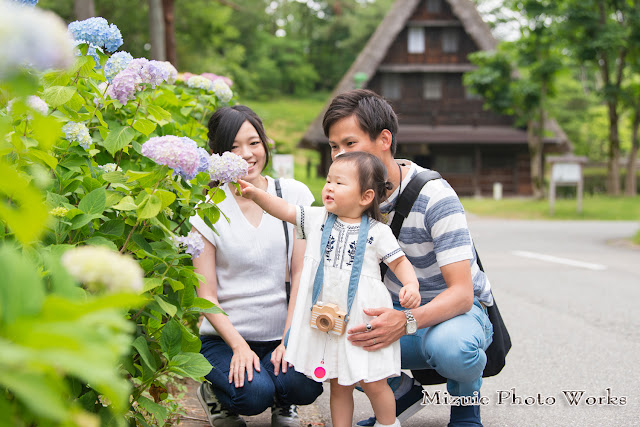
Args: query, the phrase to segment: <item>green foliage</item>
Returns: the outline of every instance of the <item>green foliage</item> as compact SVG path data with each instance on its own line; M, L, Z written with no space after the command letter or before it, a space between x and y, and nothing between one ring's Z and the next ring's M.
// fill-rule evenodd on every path
M3 276L0 286L0 405L3 416L15 425L123 425L128 424L164 425L176 409L167 393L149 393L153 390L168 389L163 382L175 377L203 378L212 368L202 355L195 325L201 312L222 312L210 302L196 297L198 281L189 255L180 252L172 239L190 230L187 219L197 212L213 225L221 215L216 205L225 195L220 191L212 201L205 201L209 175L203 172L189 182L140 154L142 146L150 137L168 135L189 136L202 148L206 141L205 119L221 104L214 94L187 87L181 81L139 91L135 100L122 105L97 87L105 80L102 70L93 69L93 61L81 56L73 68L1 83L0 130L0 270ZM137 261L145 278L140 294L94 287L68 272L63 255L76 246L105 246ZM91 133L91 145L86 149L66 139L61 127L71 121L85 124ZM29 107L24 97L37 94L50 105L45 116ZM7 101L14 98L9 112Z

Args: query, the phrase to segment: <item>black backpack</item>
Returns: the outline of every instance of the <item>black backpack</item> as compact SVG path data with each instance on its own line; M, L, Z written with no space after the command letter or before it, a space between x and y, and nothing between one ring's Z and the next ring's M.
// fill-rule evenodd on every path
M494 298L494 304L487 307L488 316L493 326L493 341L486 350L487 362L482 377L490 377L498 374L505 365L507 354L511 347L511 340ZM438 171L426 170L417 174L410 182L407 187L402 193L395 206L395 213L390 226L394 234L398 238L402 224L409 213L423 186L429 181L442 178ZM424 385L429 385L445 383L446 379L439 374L433 369L425 369L423 370L412 370L413 377ZM477 262L480 270L484 271L479 255L476 250ZM387 269L386 264L382 264L381 271L383 279Z

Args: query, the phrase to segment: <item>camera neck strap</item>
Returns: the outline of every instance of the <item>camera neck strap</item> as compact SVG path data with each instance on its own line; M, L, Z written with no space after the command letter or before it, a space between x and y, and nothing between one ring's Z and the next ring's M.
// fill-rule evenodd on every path
M355 254L350 276L348 292L347 311L345 322L348 322L351 308L357 289L363 263L369 227L369 219L367 215L363 215L361 219L356 246ZM313 284L312 307L316 304L323 286L324 274L324 262L331 232L337 217L336 215L330 213L324 225L321 240L321 246L320 259Z

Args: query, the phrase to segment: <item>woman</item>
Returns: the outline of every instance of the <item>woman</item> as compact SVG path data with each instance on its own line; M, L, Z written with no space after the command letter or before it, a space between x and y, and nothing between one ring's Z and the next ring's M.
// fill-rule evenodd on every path
M222 220L215 224L216 233L197 216L190 218L191 225L204 236L205 247L201 255L192 261L196 272L204 276L205 282L200 284L198 296L209 300L222 308L227 315L206 313L200 328L202 345L201 352L214 367L206 377L211 384L203 382L197 393L212 426L245 426L240 415L256 415L272 407L272 426L299 426L295 405L312 403L322 391L322 386L292 369L284 360L284 331L289 328L302 267L305 242L293 238L292 226L287 225L289 248L287 255L283 223L265 212L253 202L240 196L232 184L222 186L227 198L217 206L230 218L229 222ZM219 154L229 151L242 157L249 165L248 174L243 179L272 194L276 194L275 181L270 177L261 175L268 162L267 138L261 120L249 107L239 105L219 109L210 118L208 126L209 144L212 152ZM304 184L290 179L280 179L282 197L290 203L298 205L310 205L314 198ZM289 309L285 285L286 275L289 265L291 273L291 305Z

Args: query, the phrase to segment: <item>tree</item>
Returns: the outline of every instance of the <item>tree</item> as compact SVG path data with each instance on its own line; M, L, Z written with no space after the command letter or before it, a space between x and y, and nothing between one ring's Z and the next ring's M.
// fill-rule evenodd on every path
M609 127L608 166L608 176L607 183L609 195L619 195L621 185L619 165L620 155L620 135L619 128L622 91L630 52L638 43L638 27L640 23L639 4L634 0L565 0L558 3L558 16L563 17L558 26L567 42L566 50L574 56L574 60L590 65L598 70L601 84L598 92L607 106Z
M475 92L484 98L486 107L502 114L515 115L518 121L527 125L527 135L530 157L530 166L534 197L542 198L544 191L544 177L543 148L547 115L545 111L547 98L554 94L556 76L562 65L553 30L548 24L548 11L553 5L533 0L525 0L514 5L527 20L527 24L521 27L522 36L517 42L502 43L502 49L497 52L478 52L470 56L471 61L480 68L465 75L465 83ZM519 66L517 71L514 64Z
M149 0L149 21L151 44L151 57L152 59L164 61L166 59L165 36L165 17L163 7L162 0ZM175 66L175 62L171 63Z

